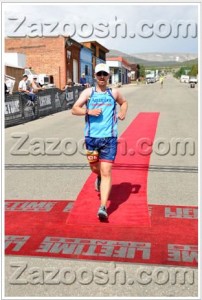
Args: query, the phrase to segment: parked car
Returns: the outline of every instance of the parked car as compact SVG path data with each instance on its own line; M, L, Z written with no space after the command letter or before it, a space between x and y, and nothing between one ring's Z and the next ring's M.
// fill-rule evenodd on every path
M198 83L198 79L194 76L190 76L189 79L189 83L192 83L197 84Z
M147 74L146 77L146 81L147 85L149 83L155 83L156 81L155 75L153 74Z
M180 82L183 83L189 83L189 76L187 75L181 75Z

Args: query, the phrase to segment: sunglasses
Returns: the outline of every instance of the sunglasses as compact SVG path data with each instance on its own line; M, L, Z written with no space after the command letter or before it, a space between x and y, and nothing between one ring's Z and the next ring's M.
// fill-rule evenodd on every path
M98 76L108 76L109 74L108 73L104 71L101 71L95 74Z

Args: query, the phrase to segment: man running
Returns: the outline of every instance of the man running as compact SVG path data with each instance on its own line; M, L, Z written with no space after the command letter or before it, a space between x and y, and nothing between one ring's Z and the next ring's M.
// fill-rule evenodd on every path
M95 68L95 75L97 82L96 87L84 89L79 98L74 105L72 109L72 114L74 115L85 116L85 140L87 152L87 156L92 172L97 173L96 186L96 190L100 192L101 204L98 212L98 216L101 220L108 218L107 209L106 207L110 192L112 179L111 176L112 165L115 159L117 151L117 138L118 134L117 129L117 123L118 119L123 120L125 119L128 105L126 100L117 89L108 89L107 84L110 74L109 67L105 64L98 64ZM120 110L117 115L116 106L117 102L120 106Z
M163 88L164 76L162 75L161 74L160 79L161 88Z

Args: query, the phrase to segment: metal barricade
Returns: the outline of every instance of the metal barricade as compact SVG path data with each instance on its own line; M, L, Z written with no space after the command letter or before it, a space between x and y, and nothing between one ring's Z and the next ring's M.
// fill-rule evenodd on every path
M25 122L30 121L37 118L55 113L64 110L71 109L74 104L83 90L84 88L81 86L74 86L76 87L67 88L64 92L57 88L52 88L40 91L36 94L36 100L31 102L29 95L25 93L14 93L11 95L7 95L5 99L5 127L9 126L14 125Z
M4 110L5 118L5 127L21 123L23 119L22 101L21 101L19 93L14 93L11 95L6 95L5 98L5 112Z
M38 108L37 115L38 117L45 116L53 113L55 105L53 103L52 98L51 89L47 90L39 91L37 94L37 110Z
M74 88L67 88L65 92L66 92L66 109L71 109L74 103Z
M62 91L58 89L54 89L52 92L52 105L54 102L54 111L57 112L61 111L62 109L61 101L60 98L61 98L63 93Z
M35 101L31 101L28 95L29 94L24 93L20 93L20 97L22 105L22 109L23 115L22 114L23 120L23 122L26 122L35 119L37 115L37 110L36 112L37 104L37 98Z

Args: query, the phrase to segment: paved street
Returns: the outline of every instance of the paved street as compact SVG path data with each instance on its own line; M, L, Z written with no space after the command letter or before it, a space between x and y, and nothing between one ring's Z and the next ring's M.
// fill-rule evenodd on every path
M120 90L128 101L129 105L128 115L125 121L119 123L119 131L120 135L140 112L159 112L160 114L150 166L148 181L148 204L198 206L198 176L197 172L198 162L197 152L198 124L198 87L190 88L188 84L183 84L168 75L164 82L165 87L161 88L159 83L144 85L130 85L121 87ZM5 178L5 199L54 200L75 200L84 183L90 174L86 159L82 152L82 145L84 122L84 118L71 115L72 111L68 110L33 121L26 124L16 126L5 129L5 161L6 165ZM162 285L152 282L146 285L137 284L124 286L120 284L114 285L98 285L94 282L88 285L82 285L77 282L68 286L63 284L53 285L13 285L8 282L13 270L9 265L14 262L28 262L29 267L70 267L75 268L86 267L91 270L99 266L108 266L108 263L96 261L70 260L6 256L5 261L6 281L5 286L6 296L70 297L70 296L91 297L101 296L138 297L193 297L198 295L197 276L197 269L192 269L195 275L194 284L174 285L170 283ZM137 268L144 267L149 271L155 270L156 266L121 263L116 263L116 266L121 266L131 275ZM188 143L185 153L183 146L179 145L176 153L176 139L183 140L187 139ZM56 144L55 149L49 149L54 140ZM25 141L22 146L17 147L24 137ZM167 270L173 268L161 266ZM177 268L185 270L189 268Z

